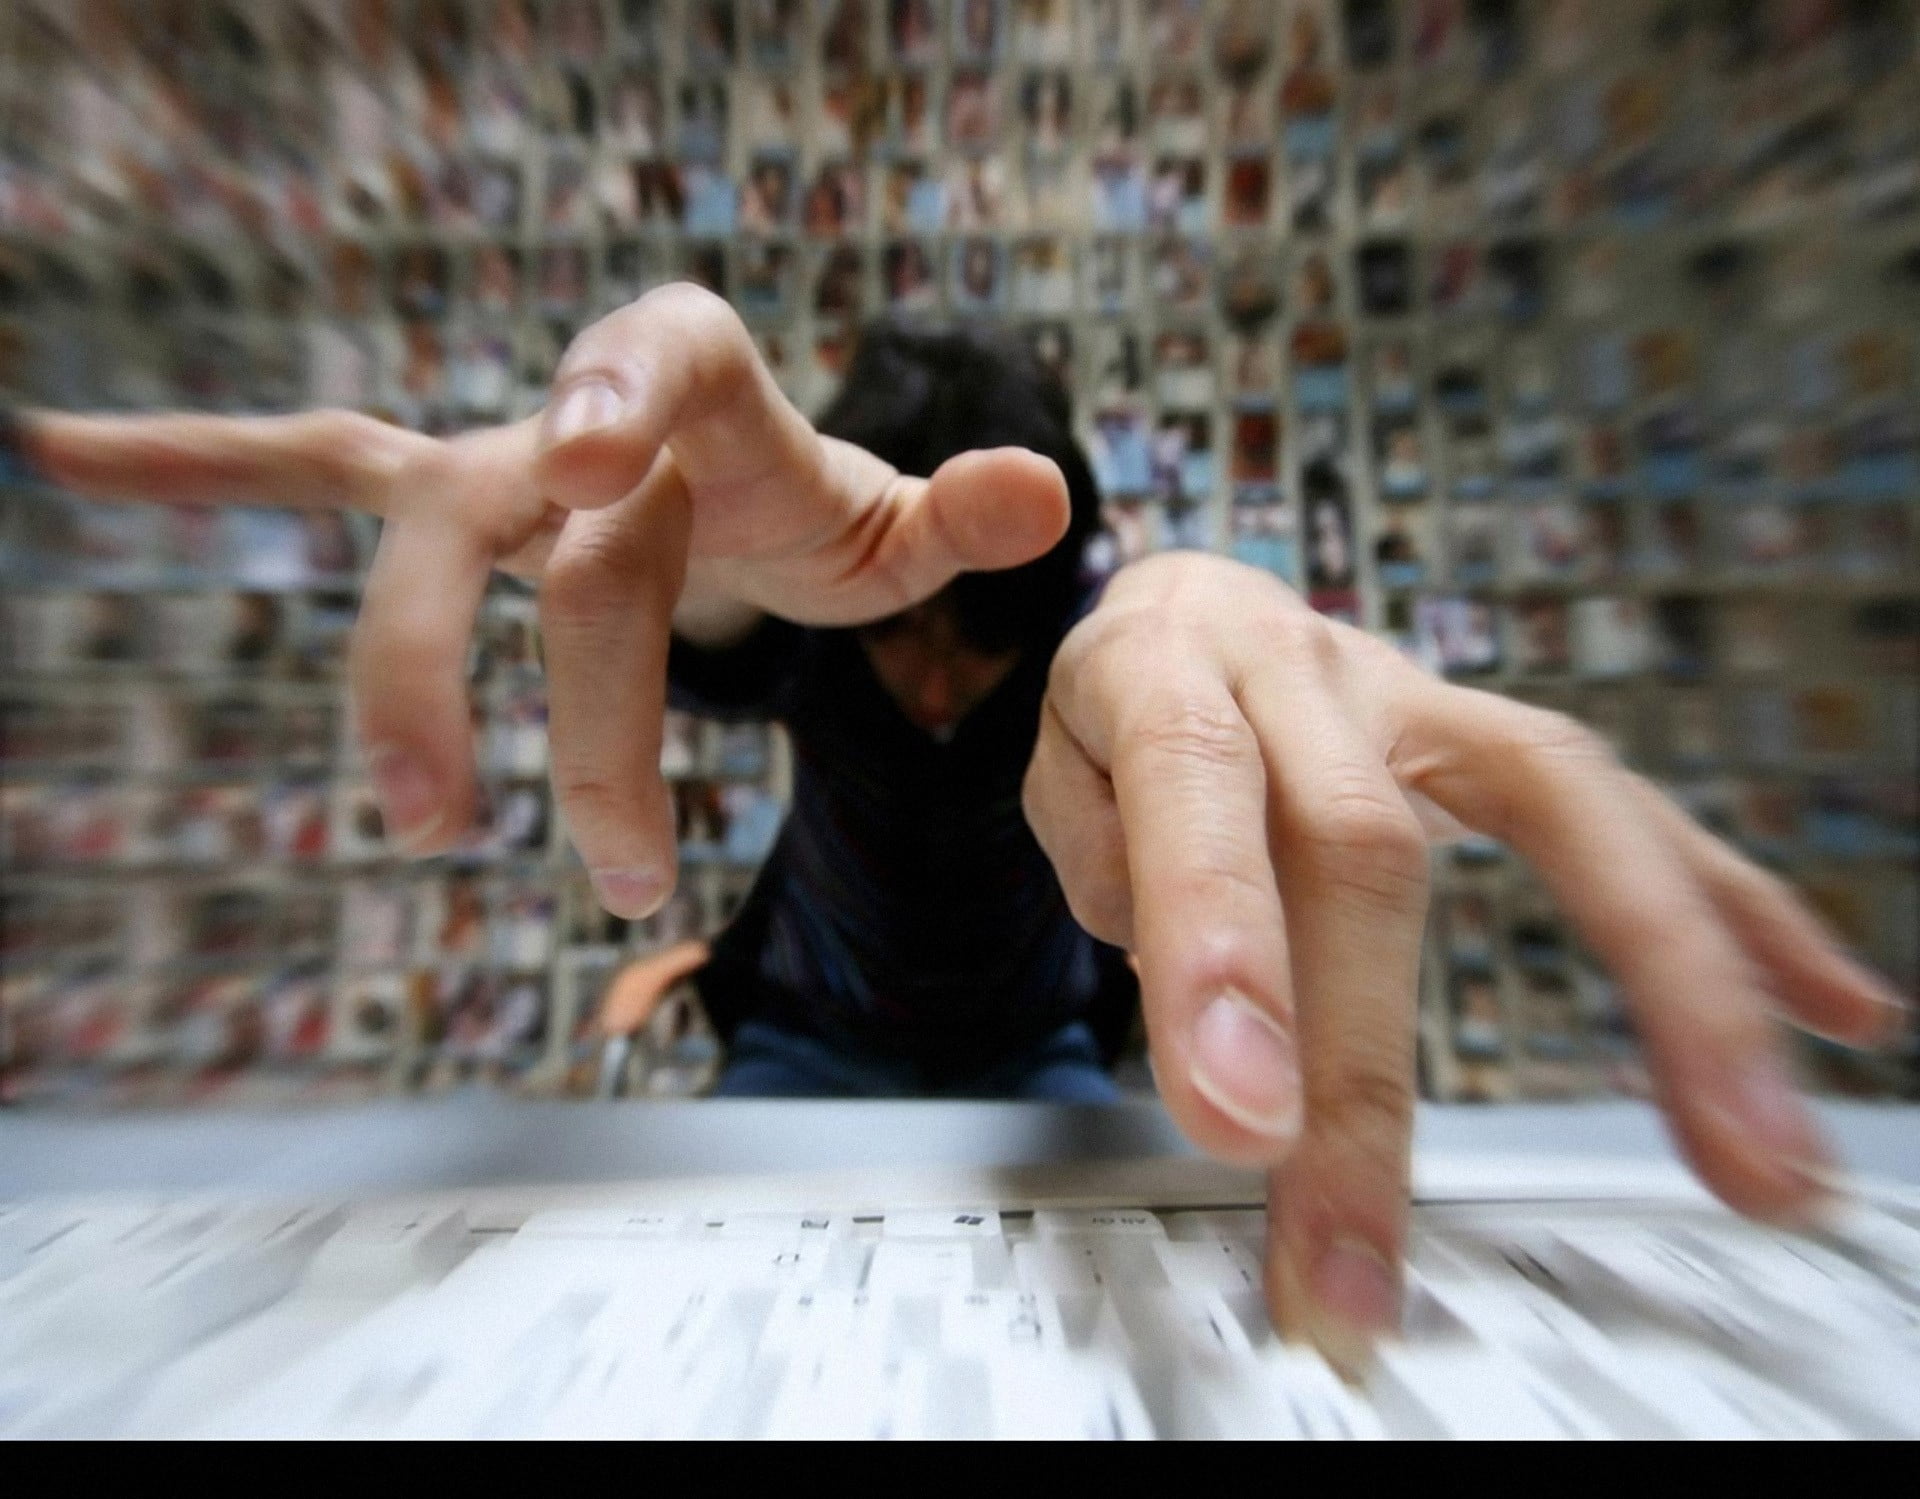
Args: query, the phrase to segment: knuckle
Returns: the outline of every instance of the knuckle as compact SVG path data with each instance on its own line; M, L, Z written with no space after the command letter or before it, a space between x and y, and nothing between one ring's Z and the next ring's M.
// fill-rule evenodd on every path
M1364 1050L1326 1080L1323 1096L1315 1100L1319 1123L1327 1132L1357 1149L1397 1162L1414 1114L1414 1093L1409 1065L1399 1055L1384 1048Z
M1139 572L1138 582L1155 584L1158 588L1185 595L1211 577L1216 583L1219 564L1207 554L1181 550L1159 553L1137 564Z
M1109 583L1101 608L1117 612L1142 612L1159 628L1227 619L1237 628L1250 616L1270 612L1277 616L1298 613L1316 619L1294 592L1269 573L1226 558L1189 550L1161 552L1126 565Z
M1057 699L1071 692L1076 683L1088 676L1102 657L1113 650L1130 629L1130 622L1123 612L1103 607L1090 614L1071 629L1057 648L1049 670L1048 688L1050 695Z
M370 498L389 491L404 475L414 472L441 452L444 445L361 412L343 409L324 409L295 417L307 429L301 451L311 454L327 487L361 498Z
M688 328L730 326L739 321L726 300L704 287L689 281L678 281L659 286L641 296L633 305L665 320Z
M1274 650L1286 660L1319 668L1331 667L1341 655L1340 641L1334 625L1323 616L1309 609L1288 607L1273 610L1262 619L1262 632Z
M554 777L555 790L573 825L598 826L642 820L648 800L639 793L639 780L615 780L585 769L574 769L563 766L556 766Z
M555 387L564 386L590 373L609 370L638 359L646 360L653 349L669 349L674 360L690 370L696 390L751 367L751 341L739 316L723 298L691 282L675 282L655 288L578 335L566 351L554 376Z
M1374 778L1356 768L1345 773L1302 818L1299 833L1300 849L1330 880L1350 893L1396 908L1424 898L1428 873L1428 852L1425 834L1417 818L1395 790L1374 784Z
M1199 701L1189 695L1155 695L1144 700L1125 726L1125 739L1139 750L1208 769L1242 767L1254 750L1252 733L1240 714L1223 702L1216 704Z
M1214 913L1188 930L1177 950L1162 955L1165 972L1179 992L1208 995L1230 987L1245 992L1274 980L1278 920L1272 881L1261 882L1238 869L1224 869L1196 879L1188 908ZM1262 910L1273 914L1263 920ZM1222 900L1223 889L1230 897Z
M603 527L588 535L568 539L552 556L543 574L539 594L540 613L545 627L565 629L600 622L632 592L631 577L638 559L619 532Z
M1115 578L1113 586L1125 594L1147 592L1159 598L1170 593L1183 596L1198 594L1217 597L1224 586L1252 585L1263 590L1279 581L1259 570L1214 554L1190 550L1175 550L1156 553L1127 565Z
M1514 703L1508 716L1504 738L1507 748L1529 763L1568 763L1611 767L1616 759L1606 740L1594 730L1561 712Z
M743 322L729 303L701 286L683 282L669 284L648 293L635 304L672 333L679 346L675 352L692 363L695 389L713 390L730 386L751 372L755 362L751 342Z

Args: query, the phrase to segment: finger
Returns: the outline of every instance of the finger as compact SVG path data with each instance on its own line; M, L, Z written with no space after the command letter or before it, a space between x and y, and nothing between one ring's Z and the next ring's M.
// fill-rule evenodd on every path
M697 491L773 491L823 483L825 458L821 439L776 386L739 318L722 299L689 284L660 287L596 323L576 338L559 365L542 424L539 476L546 495L567 508L592 509L612 504L636 488L671 438L678 466Z
M1266 835L1267 778L1257 743L1215 664L1202 659L1191 642L1141 635L1119 650L1067 651L1056 659L1054 695L1063 725L1096 766L1108 765L1124 832L1134 940L1157 1084L1173 1118L1200 1147L1229 1160L1271 1163L1284 1157L1300 1131L1301 1102L1286 935Z
M366 582L360 615L349 648L348 679L357 727L390 840L403 852L415 856L441 852L454 845L472 824L476 788L466 673L467 650L490 571L490 557L470 530L444 518L422 517L387 522Z
M29 459L37 473L72 493L97 499L176 503L357 509L386 514L395 473L435 445L433 440L358 413L328 410L279 416L227 417L192 414L84 416L45 412L29 414L22 429Z
M841 624L876 618L924 599L962 570L1009 567L1041 555L1065 533L1070 513L1065 483L1055 464L1017 449L962 456L928 481L904 475L850 443L821 438L779 390L739 318L725 302L696 286L661 287L587 329L563 357L542 423L538 478L546 498L569 509L603 508L633 490L667 452L697 500L689 546L701 558L777 560L791 564L781 597L742 592L752 604L810 623Z
M1799 1098L1772 1029L1760 976L1693 873L1644 809L1628 777L1597 737L1562 717L1492 696L1422 680L1422 690L1411 694L1399 776L1469 825L1515 847L1534 864L1599 956L1618 976L1647 1046L1658 1095L1684 1152L1705 1180L1734 1208L1763 1218L1798 1219L1813 1212L1830 1162L1812 1118Z
M1352 718L1336 680L1313 651L1285 651L1248 664L1239 697L1264 751L1274 786L1273 841L1288 925L1305 1101L1305 1130L1293 1153L1273 1174L1268 1263L1271 1305L1283 1328L1314 1343L1338 1367L1352 1374L1364 1366L1373 1340L1396 1329L1408 1198L1418 974L1428 895L1427 839L1420 822L1386 769L1383 751Z
M846 596L864 613L892 612L928 598L961 572L1010 568L1040 557L1061 539L1071 519L1065 477L1054 462L1021 448L1003 448L960 454L942 465L929 480L899 477L888 486L879 503L862 512L838 548L848 568ZM858 587L862 571L870 587Z
M1095 938L1125 949L1132 945L1132 909L1127 877L1125 838L1111 781L1090 762L1062 725L1050 701L1043 709L1041 726L1023 789L1023 803L1030 826L1056 872L1074 918Z
M1860 1047L1884 1044L1896 1039L1905 1024L1906 1007L1888 985L1843 952L1809 911L1775 878L1705 831L1654 787L1641 781L1636 786L1650 815L1662 827L1731 930L1766 972L1776 1002L1794 1021L1823 1036Z
M690 504L672 465L662 465L642 487L610 509L573 514L562 529L542 580L540 609L549 692L553 782L568 828L607 910L630 919L652 914L671 893L676 866L673 812L660 767L671 617L684 579Z

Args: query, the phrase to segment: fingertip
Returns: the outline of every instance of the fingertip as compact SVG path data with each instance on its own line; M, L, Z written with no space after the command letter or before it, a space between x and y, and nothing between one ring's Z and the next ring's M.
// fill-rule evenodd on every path
M599 509L617 502L642 482L657 456L659 440L631 392L605 375L592 373L556 390L540 420L536 473L545 498L567 509Z
M446 852L457 844L471 823L471 795L465 778L436 767L431 756L397 742L381 742L367 750L368 772L380 813L382 838L396 853L405 858L425 858Z
M604 781L560 776L555 785L567 836L579 853L600 905L611 915L626 920L643 920L657 913L673 894L678 876L676 821L672 796L664 779L641 772L615 771L616 782L624 793L611 799L603 793ZM657 746L648 758L657 763Z
M967 452L945 462L932 476L931 487L944 512L943 519L970 566L985 568L1015 566L1043 555L1061 540L1070 525L1071 507L1064 476L1055 462L1024 448L1006 447Z
M1337 1235L1309 1265L1299 1263L1307 1248L1291 1244L1276 1227L1269 1232L1265 1286L1270 1317L1277 1332L1287 1341L1313 1348L1347 1384L1363 1384L1373 1367L1379 1342L1397 1333L1402 1322L1402 1276L1385 1257L1358 1237Z
M1839 973L1838 987L1847 995L1851 1012L1848 1034L1837 1038L1859 1048L1895 1049L1907 1039L1914 1021L1915 1008L1885 981L1851 956L1837 949L1831 954Z
M991 451L993 456L1008 466L1010 475L1019 481L1009 486L1022 500L1024 513L1042 550L1050 548L1065 536L1071 521L1071 499L1064 473L1055 461L1024 448L1003 448Z
M1805 942L1786 952L1770 952L1773 986L1780 1007L1797 1027L1831 1041L1858 1049L1875 1049L1896 1046L1904 1036L1912 1010L1885 980L1837 944Z
M1882 1012L1877 1040L1880 1047L1886 1050L1904 1049L1913 1036L1916 1020L1916 1011L1914 1003L1887 989L1878 999Z
M1398 1331L1401 1317L1401 1282L1399 1274L1377 1251L1356 1237L1340 1237L1322 1251L1310 1278L1306 1320L1311 1338L1331 1365L1349 1382L1360 1382L1370 1369L1379 1340Z
M643 863L633 865L595 868L588 871L597 897L610 914L628 920L640 920L651 916L666 903L674 888L675 872L671 865Z
M1730 1207L1745 1216L1789 1226L1808 1226L1822 1216L1836 1162L1811 1109L1798 1092L1783 1061L1767 1051L1725 1068L1719 1077L1708 1081L1680 1124L1681 1147L1701 1176Z

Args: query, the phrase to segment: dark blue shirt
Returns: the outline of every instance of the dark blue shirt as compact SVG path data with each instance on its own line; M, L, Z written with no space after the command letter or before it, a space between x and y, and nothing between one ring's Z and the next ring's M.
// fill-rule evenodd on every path
M1138 990L1120 952L1091 938L1073 919L1053 870L1024 819L1020 789L1036 738L1054 640L1027 649L1008 677L941 743L910 721L880 684L852 630L805 628L768 618L737 646L711 652L675 639L668 664L673 705L724 718L768 718L786 725L795 753L792 809L741 913L718 940L699 989L721 1034L752 1018L817 1036L853 1051L915 1062L931 1084L967 1076L1077 1020L1089 1021L1111 1057L1131 1021Z

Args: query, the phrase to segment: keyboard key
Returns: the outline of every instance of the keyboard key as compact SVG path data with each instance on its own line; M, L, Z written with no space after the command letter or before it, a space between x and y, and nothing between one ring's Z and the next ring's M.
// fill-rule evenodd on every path
M967 1237L998 1239L1002 1236L1001 1218L997 1211L986 1209L954 1209L933 1211L913 1211L888 1213L883 1220L882 1235L886 1238L928 1238L947 1239Z
M1266 1213L1258 1209L1223 1209L1219 1210L1185 1212L1163 1215L1162 1222L1168 1238L1185 1242L1223 1241L1251 1248L1257 1258L1263 1251L1266 1233Z
M934 1292L996 1289L1011 1283L1011 1269L1008 1250L998 1236L990 1239L884 1239L873 1249L865 1282L866 1289L877 1293Z
M1092 1246L1081 1241L1042 1241L1015 1243L1012 1254L1016 1282L1023 1290L1040 1292L1098 1291L1102 1283Z
M981 1440L995 1436L992 1380L986 1364L978 1358L946 1356L932 1363L927 1372L925 1418L921 1435L932 1440Z
M892 1299L860 1290L832 1288L786 1290L777 1294L756 1344L761 1355L817 1354L857 1346L869 1346L876 1355L882 1351L892 1319Z
M1541 1257L1579 1288L1569 1294L1594 1297L1596 1308L1623 1298L1651 1318L1749 1356L1761 1355L1793 1337L1797 1329L1789 1329L1745 1285L1690 1244L1653 1228L1624 1228L1594 1223L1557 1229Z
M1041 1209L1033 1212L1032 1221L1035 1236L1044 1239L1089 1236L1134 1236L1157 1239L1166 1238L1166 1232L1158 1217L1149 1211L1136 1209L1077 1210Z
M1409 1271L1409 1289L1431 1298L1449 1315L1461 1335L1520 1358L1566 1390L1573 1399L1600 1418L1612 1433L1623 1438L1751 1439L1765 1435L1750 1414L1688 1370L1663 1357L1609 1338L1556 1298L1502 1265L1482 1277L1456 1278Z
M1201 1241L1163 1241L1153 1244L1156 1256L1169 1282L1177 1288L1195 1291L1229 1293L1262 1290L1262 1268L1260 1262L1241 1245L1230 1241L1205 1240Z
M1380 1345L1366 1391L1380 1409L1383 1423L1394 1435L1467 1440L1600 1439L1613 1434L1595 1414L1577 1405L1555 1384L1521 1360L1496 1349L1457 1351L1414 1347L1389 1341Z
M136 1246L104 1258L78 1274L19 1323L14 1355L28 1360L55 1351L68 1358L89 1350L109 1350L124 1364L135 1368L173 1356L234 1322L277 1301L295 1286L314 1251L342 1223L344 1214L333 1208L268 1208L219 1213L212 1222L178 1217L164 1224L143 1224L132 1237Z
M747 1212L727 1215L718 1220L720 1237L726 1238L822 1240L847 1237L853 1231L851 1218L822 1212L793 1214Z
M1035 1291L1003 1289L944 1294L938 1301L939 1337L943 1350L996 1360L1007 1358L1065 1357L1071 1345L1057 1298Z
M1284 1404L1290 1423L1302 1439L1326 1441L1380 1440L1387 1436L1376 1409L1334 1373L1322 1358L1308 1349L1276 1339L1257 1346L1257 1376L1265 1385L1272 1400Z
M464 1212L438 1207L416 1211L382 1210L354 1213L317 1248L298 1286L303 1295L375 1299L395 1295L414 1286L427 1286L443 1277L474 1247Z
M517 1229L520 1235L531 1238L570 1238L655 1239L678 1236L690 1223L685 1214L655 1209L597 1205L593 1206L549 1209L532 1215Z
M1920 1301L1920 1230L1861 1203L1841 1211L1831 1228L1830 1237L1836 1246L1874 1271L1911 1298Z

